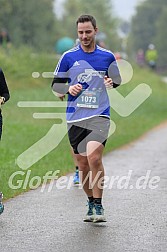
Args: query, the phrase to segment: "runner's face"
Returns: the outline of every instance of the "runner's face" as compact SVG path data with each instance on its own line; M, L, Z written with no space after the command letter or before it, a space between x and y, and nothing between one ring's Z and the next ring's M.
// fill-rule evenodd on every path
M94 28L91 22L89 21L90 22L78 23L78 37L82 46L87 48L88 46L89 48L93 45L94 47L95 40L95 36L97 32L97 28L94 29Z

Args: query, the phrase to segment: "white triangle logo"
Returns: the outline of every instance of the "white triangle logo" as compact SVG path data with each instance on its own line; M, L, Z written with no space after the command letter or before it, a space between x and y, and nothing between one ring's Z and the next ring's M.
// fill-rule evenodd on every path
M78 61L77 61L72 65L75 66L79 66L80 65Z

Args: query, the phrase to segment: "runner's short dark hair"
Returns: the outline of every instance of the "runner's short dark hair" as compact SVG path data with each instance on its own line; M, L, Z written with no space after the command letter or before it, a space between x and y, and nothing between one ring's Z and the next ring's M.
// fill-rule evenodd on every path
M96 21L94 17L90 15L85 14L83 15L82 15L77 19L76 23L78 26L78 23L91 22L95 30L96 28Z

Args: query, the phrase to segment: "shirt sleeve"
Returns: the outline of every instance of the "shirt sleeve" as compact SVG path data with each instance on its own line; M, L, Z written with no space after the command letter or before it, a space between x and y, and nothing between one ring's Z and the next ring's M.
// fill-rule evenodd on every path
M5 102L9 100L10 96L8 87L6 81L4 74L1 68L0 70L0 96L4 97L5 98Z
M116 88L121 84L122 80L121 76L117 62L115 58L115 56L113 56L113 59L108 69L108 75L111 79L112 77L113 83L113 88Z
M67 84L69 80L68 75L68 71L69 69L68 64L68 60L65 54L63 54L58 63L54 72L54 78L52 82L52 90L56 92L61 94L65 94L68 93L68 88L69 90L68 84Z
M68 72L69 68L68 63L68 59L66 55L67 54L63 54L59 60L54 72L54 76L61 78L68 78Z

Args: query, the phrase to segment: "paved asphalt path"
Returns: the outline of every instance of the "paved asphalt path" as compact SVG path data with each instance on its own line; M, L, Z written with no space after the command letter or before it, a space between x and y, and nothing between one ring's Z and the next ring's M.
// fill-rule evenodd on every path
M29 192L7 201L5 204L5 211L0 217L0 252L20 252L24 251L31 252L76 252L80 251L85 252L103 252L101 251L122 252L126 251L133 252L167 252L167 122L159 127L151 131L138 140L105 156L103 160L107 175L110 179L106 185L104 193L104 206L106 215L108 222L99 224L85 223L81 220L86 212L86 198L82 190L78 187L73 186L69 189L58 189L56 182L51 192L47 192L49 184L42 193L40 188ZM113 185L111 178L115 178ZM74 174L69 174L69 179Z

